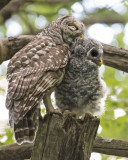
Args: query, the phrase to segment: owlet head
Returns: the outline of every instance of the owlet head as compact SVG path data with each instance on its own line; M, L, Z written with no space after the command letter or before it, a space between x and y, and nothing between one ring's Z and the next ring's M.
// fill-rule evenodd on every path
M88 39L84 40L83 45L85 49L86 47L86 55L87 59L96 64L100 66L101 66L103 62L102 63L103 51L103 47L101 43L93 39Z
M62 17L62 18L60 26L61 31L63 40L65 43L72 44L73 42L76 38L81 36L82 37L84 31L83 26L84 25L73 17L69 16L66 16Z

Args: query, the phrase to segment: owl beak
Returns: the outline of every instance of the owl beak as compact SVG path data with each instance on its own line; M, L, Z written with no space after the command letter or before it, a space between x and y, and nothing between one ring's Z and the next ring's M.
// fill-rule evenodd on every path
M100 60L98 64L100 67L103 63L103 62L100 58Z
M81 38L84 39L84 34L83 35L82 33Z

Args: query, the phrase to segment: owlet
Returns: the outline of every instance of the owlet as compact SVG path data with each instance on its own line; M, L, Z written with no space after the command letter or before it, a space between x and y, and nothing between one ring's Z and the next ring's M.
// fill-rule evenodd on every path
M72 111L76 113L80 116L86 112L90 112L95 115L100 115L103 113L104 109L104 101L106 97L106 86L105 84L99 75L99 65L101 65L103 52L103 48L100 42L97 41L93 39L78 39L74 44L72 47L72 53L68 63L65 69L65 74L63 79L61 83L56 87L55 92L55 97L57 106L61 109L62 112L66 110L68 110Z

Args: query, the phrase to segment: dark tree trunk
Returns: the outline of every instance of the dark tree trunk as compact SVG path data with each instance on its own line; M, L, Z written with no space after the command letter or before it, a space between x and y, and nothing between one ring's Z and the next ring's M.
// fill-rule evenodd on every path
M92 150L93 144L97 131L97 129L99 125L99 119L89 114L86 114L83 120L77 119L76 118L72 116L72 114L68 112L67 114L66 111L63 115L58 113L51 113L46 115L43 120L40 120L40 123L35 142L33 150L31 159L34 160L89 160Z

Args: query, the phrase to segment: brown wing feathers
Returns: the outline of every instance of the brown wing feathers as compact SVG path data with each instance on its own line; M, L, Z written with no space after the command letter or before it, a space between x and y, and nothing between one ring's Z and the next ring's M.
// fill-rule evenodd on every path
M46 42L39 42L41 43L34 47L36 49L30 48L34 46L30 44L29 45L29 50L27 50L27 54L23 52L25 49L22 51L22 57L21 54L18 60L17 56L21 53L21 51L14 56L18 62L16 63L14 58L13 58L11 63L10 64L14 65L16 64L12 71L14 73L10 74L10 76L8 72L8 77L12 79L11 80L9 84L8 93L10 99L13 99L13 106L11 105L13 108L14 113L13 114L15 122L18 122L19 118L22 119L29 110L34 106L39 103L39 102L43 97L45 93L46 90L54 86L57 82L59 78L60 77L55 78L49 74L52 74L48 71L56 71L60 68L64 67L66 64L68 60L68 49L65 47L60 45L52 47L50 41L51 40L46 40ZM6 103L8 108L9 108L9 100L7 97ZM28 55L28 61L26 58L24 55ZM30 53L33 55L30 60ZM18 64L19 62L20 67L18 69ZM19 76L15 77L16 73ZM31 53L34 53L35 51L35 56ZM9 64L9 71L11 66ZM19 60L20 58L21 62L20 64ZM25 64L24 62L26 62L26 66ZM38 97L38 96L42 98L38 98ZM44 48L41 47L43 46Z

